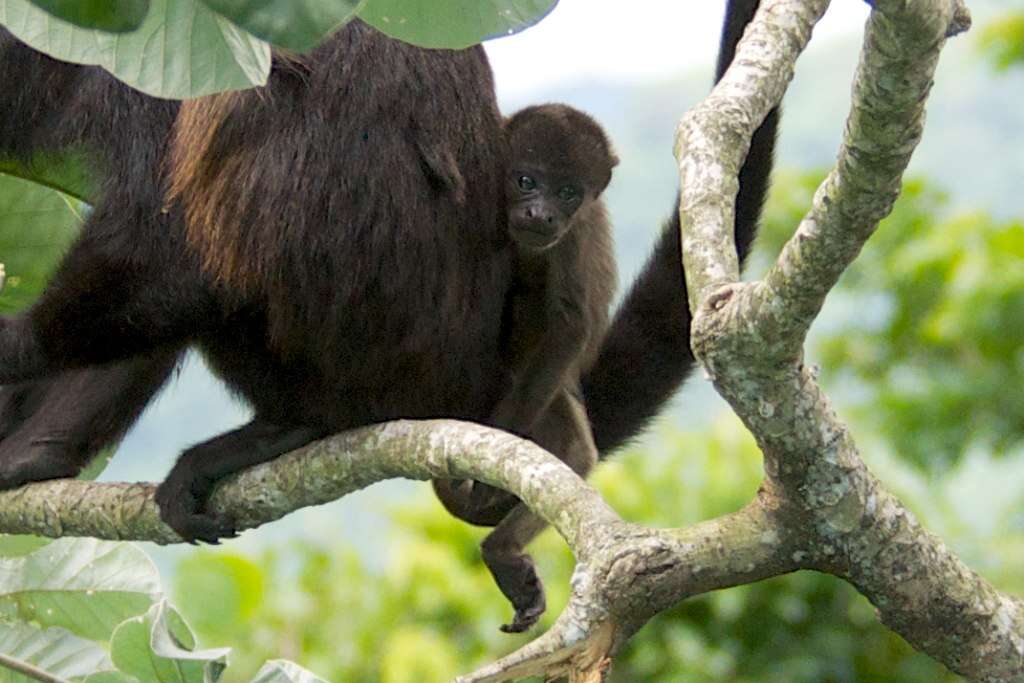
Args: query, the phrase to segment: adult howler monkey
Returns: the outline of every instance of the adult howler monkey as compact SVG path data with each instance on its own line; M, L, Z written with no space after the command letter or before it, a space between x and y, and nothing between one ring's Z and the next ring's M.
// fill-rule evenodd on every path
M60 64L4 36L0 58L4 87L14 89L1 112L0 153L32 153L76 143L94 154L107 179L99 200L40 300L22 315L0 319L0 383L26 381L68 370L151 356L154 367L192 343L200 348L214 370L256 411L251 423L185 451L157 492L163 518L187 540L213 541L234 534L233 524L202 509L217 479L337 430L400 417L458 416L483 421L501 391L499 336L511 261L503 209L503 138L488 64L481 48L459 51L423 50L386 37L355 20L302 59L276 59L267 87L174 104L138 95L98 69ZM2 454L0 487L13 487L32 480L73 475L84 463L84 449L59 450L52 448ZM463 201L437 181L437 159L448 159L466 180ZM122 365L105 371L134 377L137 369ZM117 417L116 395L103 408Z
M268 85L255 91L222 94L180 104L145 97L98 69L57 62L28 48L0 29L0 153L29 160L38 153L72 146L86 150L105 179L93 212L41 299L22 315L0 319L0 383L6 384L0 416L0 488L76 474L96 448L126 430L187 345L198 345L222 379L255 408L252 423L185 451L159 489L160 514L187 540L213 541L235 533L232 521L212 514L202 506L217 479L331 432L392 418L449 416L484 421L502 394L501 317L511 278L511 250L505 224L503 140L490 71L482 49L425 50L393 41L354 20L301 60L276 58ZM681 269L678 219L674 212L651 258L617 313L596 362L581 382L597 448L605 455L644 428L694 365L688 342L689 318ZM737 246L744 256L755 232L770 169L776 120L773 113L758 130L742 173L736 211ZM729 1L718 69L722 73L758 1Z
M509 147L506 193L510 236L515 244L513 282L506 306L507 314L505 358L511 369L511 385L488 418L488 424L525 436L566 462L575 471L585 477L599 458L579 389L580 377L594 362L607 327L608 311L617 281L610 223L601 195L609 182L617 159L602 128L586 114L564 105L531 106L514 114L504 125ZM482 543L483 557L497 584L516 609L514 621L501 629L513 633L532 627L544 610L545 598L531 558L523 553L525 547L544 527L544 522L520 504L510 494L476 482L435 481L435 490L449 512L468 521L498 526Z

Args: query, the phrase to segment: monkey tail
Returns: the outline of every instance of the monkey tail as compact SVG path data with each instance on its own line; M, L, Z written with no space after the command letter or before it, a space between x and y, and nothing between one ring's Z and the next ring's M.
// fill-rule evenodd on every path
M690 315L681 258L679 203L678 196L671 217L667 220L657 245L614 317L595 364L581 381L596 445L603 458L640 433L677 390L696 364L690 348ZM779 111L773 110L754 134L749 152L740 173L735 215L735 239L741 264L745 260L757 231L773 162ZM730 0L727 6L716 75L716 83L731 63L738 42L757 9L759 0Z

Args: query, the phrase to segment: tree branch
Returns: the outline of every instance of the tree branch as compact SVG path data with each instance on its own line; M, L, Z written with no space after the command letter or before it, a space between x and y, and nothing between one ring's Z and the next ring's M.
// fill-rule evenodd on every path
M733 232L735 199L738 191L738 174L747 154L753 134L770 111L779 104L793 75L796 59L809 42L813 28L829 4L828 0L763 0L754 19L746 30L731 65L707 98L681 118L676 131L675 153L680 173L680 215L683 251L682 255L691 312L714 291L723 285L739 281L739 265Z
M43 683L70 683L70 681L51 674L35 666L4 654L0 653L0 666L25 677Z
M709 196L733 197L739 164L730 150L736 134L746 140L776 99L764 99L766 73L776 72L774 83L788 78L781 45L766 46L748 56L746 37L736 75L727 74L728 86L716 90L714 104L694 110L680 126L678 144L684 196L684 259L694 318L692 347L719 390L754 434L765 456L766 477L760 503L771 506L783 528L804 530L796 541L799 565L846 577L878 607L880 619L917 647L973 681L1017 681L1024 673L1024 603L995 590L951 553L939 539L922 529L914 518L867 470L845 425L836 416L811 370L802 364L802 349L808 328L844 269L850 264L898 196L902 175L921 136L925 102L945 35L962 31L969 21L962 3L945 0L877 0L867 30L844 142L836 167L816 193L812 209L762 282L737 284L730 206L704 200ZM728 160L720 170L701 174L692 171L707 155ZM781 1L764 5L765 15L791 3ZM808 17L824 6L812 0L806 3ZM801 41L808 35L800 26L792 33ZM695 147L701 151L698 160L687 158Z
M276 520L301 507L329 502L379 481L397 477L416 479L472 478L501 487L531 502L533 509L561 533L578 557L586 557L592 544L601 538L602 529L620 520L597 493L556 458L527 440L491 428L453 420L403 420L348 431L312 444L232 476L218 486L210 501L214 509L231 514L242 530ZM179 543L183 540L161 520L153 496L155 485L148 483L100 483L72 480L57 480L27 485L16 490L0 492L0 532L25 533L51 537L82 536L115 540L146 540L162 544Z
M879 0L870 20L855 81L851 110L837 164L816 192L811 209L758 289L759 306L771 307L780 339L785 339L791 350L801 347L804 336L832 288L891 209L901 190L902 177L924 129L925 105L950 18L948 0L915 0L908 2Z

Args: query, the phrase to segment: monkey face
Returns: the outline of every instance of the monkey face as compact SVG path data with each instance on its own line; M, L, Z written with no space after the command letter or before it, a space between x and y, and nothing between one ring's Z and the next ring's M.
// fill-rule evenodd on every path
M573 216L588 199L589 195L583 183L574 178L555 176L537 168L531 169L515 169L510 173L508 197L509 205L509 225L510 235L517 245L535 251L544 251L558 243L571 228Z
M575 227L576 217L586 213L587 206L598 198L610 180L612 168L619 162L612 152L606 136L598 124L585 114L565 105L549 104L525 108L507 120L505 128L509 144L509 171L506 182L506 198L508 203L510 236L522 248L535 252L550 249Z

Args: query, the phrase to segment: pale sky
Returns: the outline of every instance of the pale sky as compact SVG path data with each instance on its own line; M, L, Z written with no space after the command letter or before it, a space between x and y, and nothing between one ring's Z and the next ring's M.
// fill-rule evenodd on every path
M486 43L500 94L521 95L534 89L587 78L635 81L657 79L688 72L692 67L710 65L715 58L725 2L721 0L561 0L553 12L538 24L519 34ZM822 37L861 32L869 7L861 0L836 0L817 29L815 44L828 43Z

